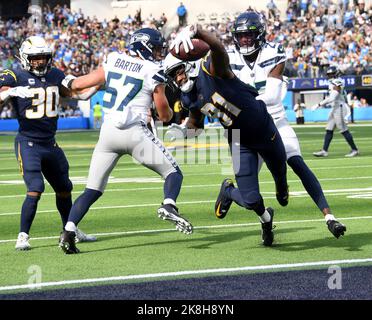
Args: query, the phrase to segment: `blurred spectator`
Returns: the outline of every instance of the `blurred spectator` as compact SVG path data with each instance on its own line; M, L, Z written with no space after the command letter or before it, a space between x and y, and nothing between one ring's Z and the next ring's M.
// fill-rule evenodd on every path
M369 106L366 99L365 98L361 98L360 101L360 107L363 108L368 107Z
M270 19L274 19L276 16L277 11L277 7L275 3L274 4L274 0L270 0L267 4L266 6L268 10L268 18Z
M294 105L293 109L296 115L296 123L299 124L303 124L305 123L304 118L304 109L306 108L304 103L300 101L302 100L300 99L298 99L296 104Z
M94 125L94 129L100 129L102 122L102 107L98 101L97 101L93 108Z
M186 21L187 16L187 12L186 8L182 2L181 2L178 8L177 9L177 14L179 21L179 27L182 27L186 25L187 23L187 19Z

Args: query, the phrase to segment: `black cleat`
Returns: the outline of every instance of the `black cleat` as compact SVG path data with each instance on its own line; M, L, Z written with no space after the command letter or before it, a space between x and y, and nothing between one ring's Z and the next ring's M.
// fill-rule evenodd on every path
M76 254L80 252L80 250L76 247L75 240L76 235L75 232L71 231L68 231L64 230L61 234L60 238L59 245L66 255L67 254Z
M329 220L327 223L328 228L331 233L338 239L341 235L344 235L344 233L346 230L346 226L335 220Z
M228 178L223 180L218 197L215 204L215 214L217 218L222 219L225 217L233 201L229 198L227 198L226 194L226 190L230 187L234 187L233 181Z
M266 210L268 211L271 217L271 222L261 223L262 227L262 242L264 246L272 246L272 244L274 240L273 227L273 223L274 209L273 209L269 207Z
M177 207L172 205L173 204L163 204L158 210L158 217L164 220L167 220L175 224L177 230L186 234L192 234L193 230L193 227L190 222L179 214L178 209Z
M277 200L282 207L283 205L283 207L288 205L289 197L289 193L288 184L285 189L279 190L281 189L276 188L276 196Z

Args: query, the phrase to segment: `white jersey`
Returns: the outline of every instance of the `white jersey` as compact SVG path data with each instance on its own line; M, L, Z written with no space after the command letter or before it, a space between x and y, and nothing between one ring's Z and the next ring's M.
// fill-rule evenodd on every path
M150 61L132 57L124 53L114 52L109 54L103 66L105 74L106 84L106 91L103 97L103 109L105 113L105 119L111 120L117 128L123 129L134 123L141 121L147 123L149 110L152 106L153 99L152 95L156 86L165 82L165 77L159 66Z
M243 55L238 52L235 48L227 51L229 56L231 69L240 80L256 88L260 94L264 93L266 88L266 81L272 69L279 64L286 61L286 57L284 49L281 44L270 42L266 42L259 52L256 61L250 63L245 60ZM277 119L285 117L285 111L282 103L279 104L267 106L268 111L274 119Z
M329 80L329 96L318 104L321 106L330 105L333 109L337 109L341 107L348 107L346 92L344 91L343 82L341 78L335 78ZM335 86L336 87L340 87L341 89L340 91L336 90Z

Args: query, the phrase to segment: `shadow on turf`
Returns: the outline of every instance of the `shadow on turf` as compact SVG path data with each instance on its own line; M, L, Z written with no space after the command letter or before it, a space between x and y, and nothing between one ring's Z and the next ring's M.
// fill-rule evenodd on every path
M361 247L371 244L372 240L371 233L348 234L348 230L344 235L338 239L334 238L330 233L329 236L317 239L312 240L308 240L293 242L281 243L275 246L276 249L287 252L296 251L311 250L315 248L320 248L324 247L331 248L341 248L348 251L361 251ZM280 230L280 233L286 233L288 230Z
M207 249L213 246L224 244L231 242L240 240L251 237L255 237L255 243L257 243L257 246L261 246L261 229L251 230L225 233L221 234L215 234L208 236L209 230L199 230L196 232L205 234L207 236L195 239L190 236L185 236L184 240L161 241L153 242L148 242L139 244L123 246L115 246L115 247L93 250L81 250L81 253L89 253L102 251L119 250L127 248L143 247L173 244L177 243L178 244L185 243L188 248L197 249ZM102 241L111 239L124 238L128 238L128 235L117 235L117 236L102 237ZM302 227L304 228L290 229L285 230L286 233L292 232L296 232L300 230L305 230L314 229L311 227ZM139 236L137 235L129 235L130 236ZM274 246L278 246L274 242ZM204 242L200 244L200 242ZM80 248L78 244L79 250Z

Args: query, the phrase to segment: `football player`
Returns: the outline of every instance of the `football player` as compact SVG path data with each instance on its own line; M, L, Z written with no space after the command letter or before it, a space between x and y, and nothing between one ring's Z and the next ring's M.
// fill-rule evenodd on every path
M99 139L92 156L88 180L85 191L80 195L74 203L59 244L66 254L79 252L73 240L75 236L76 226L81 220L94 202L102 196L111 172L122 155L129 154L143 165L156 172L165 179L164 188L164 200L158 211L159 217L174 224L177 230L186 234L192 234L192 225L180 215L176 206L176 200L179 194L183 178L181 171L174 158L148 128L146 124L151 103L155 104L159 119L164 122L168 122L172 117L173 113L169 106L165 93L165 79L164 74L156 62L162 59L165 41L160 33L156 29L145 28L135 31L130 39L129 54L115 52L109 54L103 66L89 74L70 81L67 86L72 90L88 88L99 85L106 84L106 91L103 98L103 109L105 113L105 120L101 128Z
M288 190L286 174L286 159L284 146L277 129L267 111L263 101L255 99L257 91L252 87L239 80L231 70L227 53L222 43L211 33L196 25L186 27L176 37L172 45L178 54L181 42L187 52L194 47L191 38L198 38L208 43L211 49L206 58L199 62L200 68L190 67L190 63L181 61L168 55L163 65L170 82L182 90L182 104L190 110L189 117L185 127L180 126L171 128L170 130L181 129L184 137L197 135L203 127L205 115L218 119L226 131L231 152L233 165L237 186L235 187L232 180L227 178L223 182L215 204L215 213L218 218L224 218L233 202L249 210L253 210L257 214L262 225L262 242L264 246L271 246L274 240L273 227L273 221L274 209L265 207L263 199L259 191L258 174L258 153L264 158L275 182L277 200L283 206L288 205ZM195 69L199 70L196 77L191 76Z
M340 73L336 66L331 66L327 69L326 73L329 80L329 96L319 103L311 108L313 110L326 105L330 105L332 108L328 118L328 122L326 128L326 133L324 139L323 149L312 154L317 157L328 157L328 149L332 139L334 130L337 127L351 148L350 153L346 154L345 157L354 157L359 155L359 151L355 144L347 125L346 116L350 111L347 101L347 95L344 89L342 79L338 77Z
M52 66L52 51L43 38L33 36L26 39L22 44L19 50L19 56L22 66L22 70L5 70L0 73L0 87L11 87L0 92L0 103L8 99L12 99L19 125L18 133L15 139L15 152L24 181L27 187L27 194L22 206L21 213L20 230L15 248L19 250L27 250L31 248L29 241L29 232L36 213L39 200L45 188L44 183L44 177L54 190L56 195L56 205L61 217L64 226L67 220L72 204L71 196L72 184L69 178L69 165L64 153L56 142L55 137L57 127L59 96L68 96L80 99L86 99L97 90L93 88L84 92L72 92L61 85L65 78L64 73ZM76 235L78 241L94 241L95 237L87 236L80 229Z
M234 22L232 32L235 48L228 51L231 68L238 78L244 82L254 87L258 90L259 94L256 98L265 102L267 110L272 117L283 141L285 147L288 164L299 178L306 190L323 214L328 227L331 233L337 238L344 233L347 228L336 220L330 209L320 184L317 178L304 161L302 156L298 139L294 131L288 122L282 100L287 92L287 85L283 78L283 73L285 66L286 56L282 44L266 41L266 25L263 16L259 13L255 11L246 11L238 16Z

